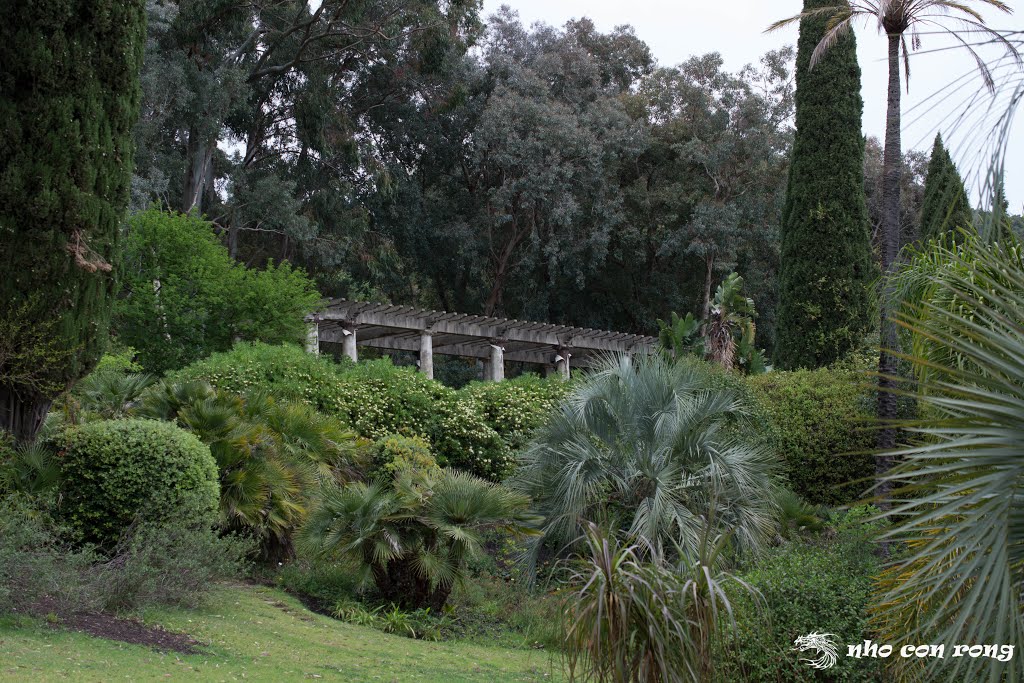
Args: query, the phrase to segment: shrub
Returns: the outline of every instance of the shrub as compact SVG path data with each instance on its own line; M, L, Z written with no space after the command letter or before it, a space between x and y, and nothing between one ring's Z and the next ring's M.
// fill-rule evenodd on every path
M243 394L256 390L266 391L279 398L303 401L325 413L339 418L360 436L374 441L390 435L417 436L427 440L439 464L462 469L491 480L498 480L510 471L514 461L508 448L499 436L458 392L426 377L413 369L394 367L388 359L363 363L354 366L349 363L338 365L325 358L311 355L296 347L274 347L263 344L240 344L230 352L214 355L170 376L174 381L203 380L220 389Z
M544 423L559 404L571 392L571 384L559 378L542 378L536 375L526 374L511 380L500 382L475 382L460 390L460 396L504 441L512 451L517 451L526 446L534 431Z
M405 437L397 435L389 435L375 442L371 455L371 477L381 477L389 479L397 472L405 469L430 470L438 467L436 460L431 453L429 442L419 437Z
M773 450L784 460L786 473L793 491L812 504L843 505L856 500L870 485L870 481L857 481L874 476L875 462L871 451L875 442L875 434L869 427L872 416L868 379L855 371L826 368L812 371L774 372L750 378L750 383L765 418L764 435Z
M78 546L71 543L72 532L56 523L50 514L46 500L22 495L0 496L0 612L55 613L59 616L96 610L135 611L154 605L196 606L214 580L238 577L245 567L245 557L251 552L251 543L234 537L221 538L212 529L183 526L178 521L188 516L180 510L162 524L133 524L119 535L112 558L99 555L90 545Z
M210 224L198 217L150 210L131 217L124 246L123 265L123 291L114 306L114 330L119 342L136 348L142 364L151 371L158 372L181 367L213 352L228 350L236 337L273 343L302 342L306 333L305 318L321 301L312 280L286 263L260 271L250 270L231 259L226 248L220 244Z
M815 632L833 633L842 650L849 643L858 643L870 637L868 608L874 575L880 567L864 529L854 528L852 519L839 524L839 537L828 541L786 544L775 550L741 577L764 598L760 605L747 595L739 595L734 601L736 620L736 634L720 643L716 659L721 662L718 681L805 681L810 679L807 666L798 660L808 655L792 650L795 638ZM827 680L856 682L882 680L879 660L840 657L835 667L829 670Z
M0 496L0 612L30 612L45 600L54 609L96 609L100 603L85 578L99 557L89 548L79 549L73 548L52 518L35 499L23 494Z
M169 423L146 420L120 420L89 423L67 431L62 459L62 516L83 540L112 549L121 531L140 519L150 522L160 522L174 516L181 526L210 527L216 523L219 494L217 466L208 448L193 435Z
M212 527L182 526L176 518L163 523L135 525L122 535L110 560L100 566L97 578L100 601L104 609L115 611L137 611L149 606L158 605L196 607L211 584L218 580L233 578L243 575L248 565L247 559L254 551L254 541L240 536L221 536Z
M718 379L699 366L670 362L658 354L642 358L612 357L575 386L572 395L553 413L523 455L513 484L535 501L539 512L545 516L544 539L555 547L568 548L579 540L587 522L604 521L651 549L681 547L689 552L697 550L705 519L713 521L717 533L728 533L740 548L755 549L774 535L777 514L775 500L779 466L776 457L758 441L756 424L749 421L751 407L739 394L715 386ZM534 544L529 557L534 560L540 544Z
M501 528L520 533L531 533L538 519L527 512L529 498L466 473L437 468L429 471L402 470L397 472L391 481L378 480L368 485L362 482L351 483L344 487L325 491L299 536L299 547L312 557L342 560L357 564L364 579L373 581L382 599L408 609L430 607L436 611L443 607L454 585L465 577L467 558L481 554L486 530Z

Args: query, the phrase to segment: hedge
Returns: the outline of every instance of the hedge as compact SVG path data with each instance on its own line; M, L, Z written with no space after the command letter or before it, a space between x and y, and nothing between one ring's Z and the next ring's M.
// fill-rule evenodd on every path
M61 457L61 512L63 519L83 540L110 549L127 527L138 521L161 523L173 520L185 527L212 527L217 521L219 490L217 466L208 448L198 438L170 423L151 420L132 419L91 422L68 430Z
M869 378L853 369L825 368L820 370L778 371L750 377L748 381L764 417L764 436L772 448L784 459L786 472L793 490L813 504L840 505L857 501L871 485L870 479L876 469L872 453L876 435L870 424L873 417Z

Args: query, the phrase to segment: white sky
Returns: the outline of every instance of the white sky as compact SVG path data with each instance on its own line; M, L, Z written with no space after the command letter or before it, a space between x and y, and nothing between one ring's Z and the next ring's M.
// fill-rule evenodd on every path
M505 3L517 11L526 25L539 21L560 27L569 19L589 16L600 31L608 31L620 24L631 24L661 65L676 65L695 55L719 51L731 71L758 60L766 51L797 43L797 27L765 35L764 29L774 21L794 15L802 9L803 0L630 0L484 0L484 15L489 16ZM954 131L952 118L961 111L969 94L982 87L980 78L971 75L968 86L943 95L942 90L973 69L975 62L964 49L917 55L911 60L910 92L904 95L904 150L915 148L930 150L936 131L941 130L966 180L975 203L980 182L976 176L989 159L978 153L977 135L993 128L980 121L993 100L986 94L972 109L974 120ZM886 43L873 26L858 26L858 50L863 73L864 131L869 135L883 138L886 101ZM1024 206L1024 111L1019 112L1008 149L1006 188L1012 212L1021 213ZM1011 16L988 12L990 27L1024 31L1024 8L1018 0L1009 1L1020 12ZM922 53L953 45L948 37L925 34Z

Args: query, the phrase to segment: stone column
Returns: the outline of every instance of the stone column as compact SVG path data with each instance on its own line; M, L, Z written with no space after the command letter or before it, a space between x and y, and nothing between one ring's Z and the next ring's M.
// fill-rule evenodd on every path
M571 354L564 350L560 350L556 356L556 361L555 363L558 374L562 377L562 379L567 381L570 377L570 360Z
M357 335L355 326L350 327L346 326L342 330L343 340L342 344L343 350L343 354L354 362L358 362L357 343Z
M504 350L500 343L492 342L490 346L491 351L489 365L489 375L488 380L498 382L504 380L504 365L503 354Z
M432 334L428 330L421 333L420 341L419 360L419 371L423 373L427 378L432 379L434 378L432 347Z
M318 322L315 321L308 323L306 343L305 347L307 352L315 355L319 355L319 327Z

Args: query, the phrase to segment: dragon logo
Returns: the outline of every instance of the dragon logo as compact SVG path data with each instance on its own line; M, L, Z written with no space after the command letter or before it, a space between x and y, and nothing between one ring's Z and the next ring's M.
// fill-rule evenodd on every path
M815 669L828 669L836 665L838 654L837 647L834 641L835 634L814 632L807 635L798 637L794 642L795 647L791 649L803 652L813 650L816 654L816 658L801 658L802 662Z

